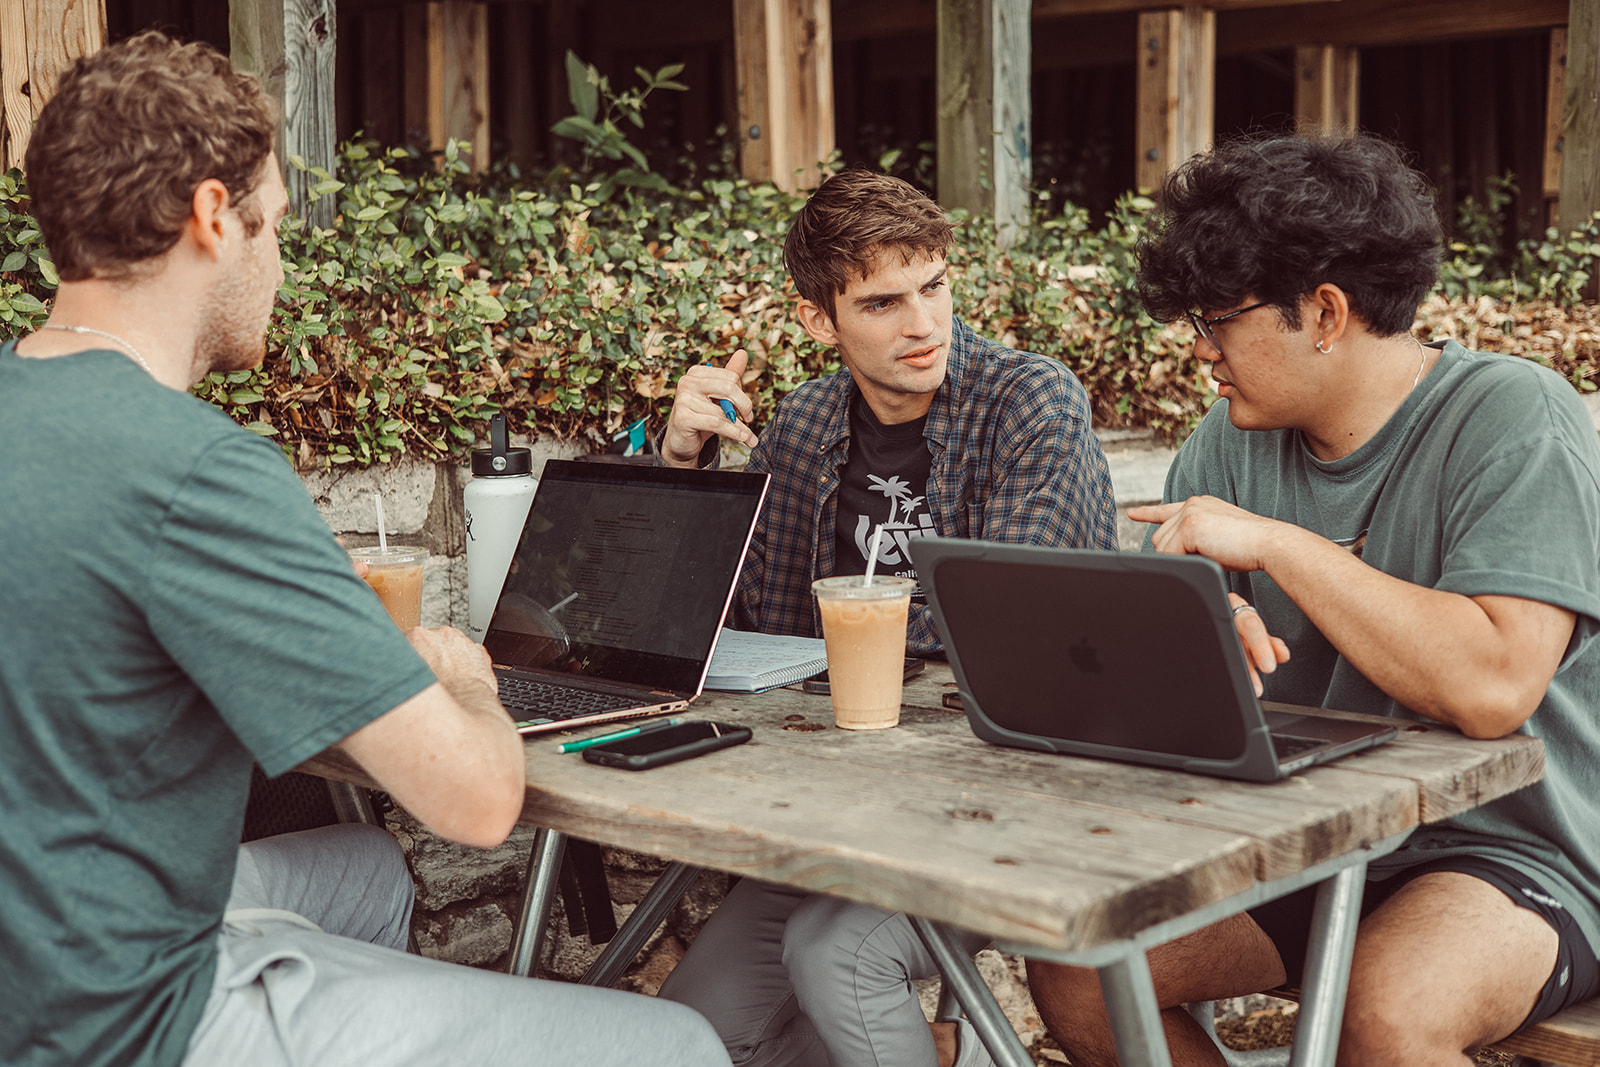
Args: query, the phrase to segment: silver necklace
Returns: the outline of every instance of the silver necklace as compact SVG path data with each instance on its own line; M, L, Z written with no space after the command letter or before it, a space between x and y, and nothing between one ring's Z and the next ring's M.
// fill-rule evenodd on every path
M1419 381L1426 363L1427 349L1417 338L1413 337L1414 342L1418 344L1421 357L1419 361L1419 365L1410 390L1414 390Z
M134 346L124 339L106 331L78 325L71 325L52 323L45 323L39 329L58 329L80 334L92 334L111 340L126 350L141 367L154 378L154 373L149 364Z

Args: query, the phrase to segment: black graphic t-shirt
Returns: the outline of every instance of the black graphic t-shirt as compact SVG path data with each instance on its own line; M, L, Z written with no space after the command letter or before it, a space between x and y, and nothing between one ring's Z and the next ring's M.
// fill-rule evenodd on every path
M865 574L868 553L877 524L885 525L875 573L917 578L907 547L911 538L934 533L932 519L925 507L925 488L931 469L931 454L923 434L926 417L888 427L880 423L860 393L854 395L850 409L850 443L838 496L834 574ZM926 603L920 588L912 601Z

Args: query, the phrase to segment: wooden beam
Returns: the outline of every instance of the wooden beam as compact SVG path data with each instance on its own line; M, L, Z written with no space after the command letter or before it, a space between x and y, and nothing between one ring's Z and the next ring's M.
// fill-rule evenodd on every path
M330 226L336 210L336 197L325 197L312 204L308 190L319 179L289 163L292 156L332 174L336 167L336 114L334 97L337 19L333 0L230 0L230 55L235 68L258 77L265 89L279 100L281 112L277 147L292 208L317 225Z
M1357 47L1346 45L1312 45L1301 45L1295 49L1295 114L1297 127L1352 134L1358 127L1359 54Z
M937 24L937 0L873 0L869 3L839 4L836 13L836 32L840 41L931 32ZM1034 21L1069 19L1087 15L1137 14L1161 5L1158 0L1032 0L1032 17ZM1216 10L1240 10L1272 6L1306 7L1310 5L1333 6L1346 0L1210 0L1206 6Z
M0 169L22 166L33 123L33 114L30 94L28 58L28 22L24 8L19 4L0 4L0 119L4 125L0 132Z
M1208 147L1214 135L1214 85L1216 16L1212 10L1193 7L1147 12L1139 17L1136 186L1149 191L1158 188L1167 173L1193 154Z
M1543 195L1548 202L1559 198L1561 171L1561 141L1564 106L1564 78L1567 61L1567 26L1550 29L1548 55L1544 160L1542 185ZM1555 204L1548 203L1547 221L1553 225Z
M1028 188L1032 177L1030 76L1031 68L1029 0L939 0L936 54L937 78L937 183L940 202L946 208L963 208L976 213L992 213L999 225L1002 248L1010 245L1028 218Z
M834 150L831 12L828 0L734 0L734 22L742 174L754 181L768 179L787 191L813 187L821 177L818 167Z
M0 170L22 166L33 123L54 92L60 75L78 58L97 52L104 44L106 33L105 0L10 0L0 4Z
M1291 7L1223 11L1218 17L1219 54L1231 55L1291 48L1310 42L1363 46L1413 44L1545 29L1568 22L1568 0L1401 0L1342 0Z
M427 4L427 35L428 131L430 146L441 151L449 140L465 142L473 171L484 171L490 163L487 11L484 4L467 0L444 0Z
M1563 234L1583 226L1600 207L1600 5L1591 0L1571 0L1568 30L1561 145L1560 194L1558 224Z

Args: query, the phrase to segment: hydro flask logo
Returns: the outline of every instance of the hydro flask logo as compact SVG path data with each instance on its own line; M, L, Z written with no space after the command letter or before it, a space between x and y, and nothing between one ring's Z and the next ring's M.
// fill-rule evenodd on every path
M466 537L469 541L475 540L472 530L473 518L472 513L470 509L465 509L465 515Z

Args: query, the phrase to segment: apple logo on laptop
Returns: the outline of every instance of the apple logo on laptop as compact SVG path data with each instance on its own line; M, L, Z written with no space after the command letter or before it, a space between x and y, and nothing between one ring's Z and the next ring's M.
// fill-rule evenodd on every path
M1103 669L1096 652L1085 637L1080 639L1079 643L1069 646L1069 655L1076 667L1082 672L1087 673L1100 674Z

